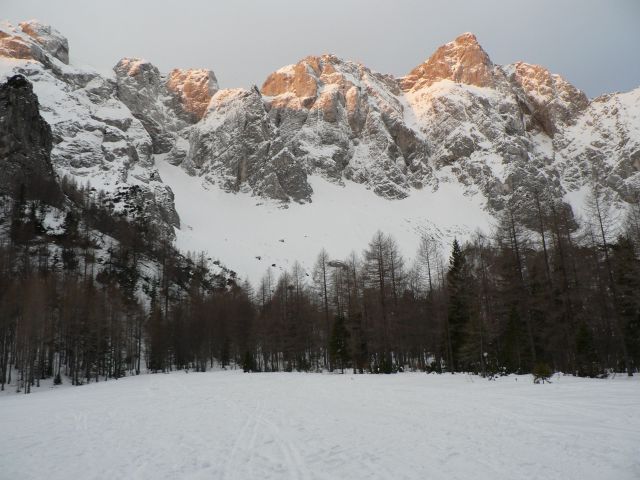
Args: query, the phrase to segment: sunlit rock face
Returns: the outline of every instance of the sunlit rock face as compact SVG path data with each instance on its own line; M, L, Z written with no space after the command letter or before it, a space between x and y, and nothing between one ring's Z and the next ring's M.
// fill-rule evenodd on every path
M309 174L319 174L337 183L347 179L368 185L379 194L391 198L403 198L413 186L421 187L430 177L426 145L405 123L403 106L397 81L391 77L374 73L362 65L342 60L332 55L307 57L297 64L282 68L269 76L260 89L219 91L213 98L204 119L190 130L187 155L179 146L172 151L172 159L185 157L183 165L190 173L202 175L229 190L245 190L280 200L306 202L312 199L312 190L306 179Z
M262 87L262 94L269 96L275 96L287 93L291 93L300 98L315 97L317 94L317 80L322 71L321 60L319 57L309 57L295 65L288 66L273 73L267 78Z
M392 198L403 198L412 186L421 186L429 179L430 170L426 163L428 146L405 123L403 102L397 81L392 77L374 73L363 65L343 60L330 54L317 57L307 57L295 65L288 66L270 75L261 89L271 122L276 126L279 143L287 148L309 173L319 173L338 182L344 178L369 185L378 194Z
M204 115L212 97L218 89L218 82L213 72L205 69L175 69L170 72L166 81L166 89L177 98L183 111L191 115L193 122L200 120Z
M495 85L495 75L493 65L489 57L479 44L474 34L466 33L461 35L454 40L438 48L434 54L425 62L412 70L400 83L404 91L424 88L442 80L449 80L453 82L482 87L491 87Z
M59 32L50 26L46 25L34 20L29 21L18 24L21 30L32 38L45 49L45 51L65 64L69 64L69 47L67 39Z
M28 43L24 42L21 37L12 34L13 32L5 27L0 32L0 55L5 58L22 59L33 59L34 57L31 47Z
M20 23L18 29L7 22L0 23L0 57L27 60L35 60L46 65L50 68L56 68L56 60L67 65L69 61L69 49L67 39L56 30L51 27L33 20Z

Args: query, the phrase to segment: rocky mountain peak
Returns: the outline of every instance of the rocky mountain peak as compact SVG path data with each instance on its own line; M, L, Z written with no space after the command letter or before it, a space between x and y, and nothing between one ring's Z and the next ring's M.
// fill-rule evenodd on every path
M427 61L415 68L405 77L400 82L404 91L415 90L427 87L441 80L450 80L454 82L483 87L493 86L495 82L492 63L488 55L480 45L475 35L471 33L464 33L451 42L441 46L436 51Z
M184 110L192 115L198 120L202 118L206 112L207 108L212 97L219 89L218 83L214 73L212 71L204 69L175 69L170 72L166 81L166 88L177 96Z
M50 54L65 64L69 64L69 49L68 40L59 32L55 29L36 20L31 20L18 24L22 31L28 35L39 44Z
M0 23L0 57L29 59L31 57L29 48L18 36L14 35L16 33L12 25L7 22Z
M560 129L560 124L572 124L579 113L587 108L589 104L589 100L585 94L559 75L553 74L544 67L523 62L518 62L504 68L512 84L520 93L520 97L529 111L539 124L544 132L552 136Z
M169 96L177 103L176 107L192 122L200 120L204 115L211 98L219 88L215 75L212 71L205 69L174 69L166 76L162 75L158 68L147 60L136 58L123 58L113 67L122 90L122 94L126 97L130 94L134 96L139 95L158 97L163 96ZM134 86L128 91L127 86Z
M317 96L319 78L327 66L332 69L330 66L333 56L327 55L323 56L310 56L303 59L296 64L286 66L269 75L265 81L261 89L262 94L266 96L278 96L286 93L290 93L300 98L307 98Z
M159 70L148 61L137 58L122 58L114 67L117 86L117 96L131 111L134 116L140 120L151 137L153 144L154 153L162 153L168 151L173 143L173 139L168 131L167 124L175 122L174 118L169 117L161 99L163 92L162 80Z
M125 57L118 62L114 67L117 78L128 77L135 79L139 86L146 87L157 88L160 83L160 72L153 64L146 60L132 57Z
M283 67L269 75L261 89L261 93L268 97L273 97L286 94L290 94L301 99L318 97L322 92L324 86L334 85L343 90L348 88L358 83L367 75L373 75L371 71L362 64L342 59L332 54L326 54L319 56L312 56L306 57L295 64Z
M423 164L419 159L425 159L426 145L417 138L415 132L406 127L403 116L403 106L397 81L392 77L373 72L360 63L344 60L334 55L309 56L295 64L284 67L271 74L263 84L262 92L269 123L273 126L274 138L270 152L277 153L269 161L287 154L307 173L319 174L338 182L344 178L367 184L381 195L391 198L403 198L411 185L422 184ZM369 182L375 176L377 180Z
M56 30L51 27L33 20L20 23L18 28L7 22L0 23L0 57L31 60L36 60L48 66L52 65L52 57L68 65L68 55L69 49L67 39Z
M24 33L15 28L14 26L7 22L0 23L0 57L19 59L25 59L29 60L34 59L38 59L40 53L37 48L33 48L34 46L25 37Z
M331 54L326 54L319 56L310 56L303 59L296 64L286 66L270 74L262 86L261 91L269 108L296 110L320 110L325 121L334 122L340 106L345 106L349 112L353 113L355 108L361 105L362 96L367 93L375 95L381 91L389 90L395 94L400 93L396 80L391 77L375 73L360 63L348 61Z
M176 132L199 121L206 113L210 100L218 89L217 79L212 71L204 69L174 69L165 77L156 66L145 60L137 58L122 58L114 68L116 79L118 97L143 124L153 140L154 153L166 153L175 145Z

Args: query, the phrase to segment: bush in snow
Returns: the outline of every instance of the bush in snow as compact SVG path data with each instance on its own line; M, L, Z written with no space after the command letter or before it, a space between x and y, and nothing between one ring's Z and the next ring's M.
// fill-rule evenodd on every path
M543 362L538 362L535 366L533 370L534 379L534 383L538 384L547 382L550 383L550 378L552 375L552 371L548 364Z

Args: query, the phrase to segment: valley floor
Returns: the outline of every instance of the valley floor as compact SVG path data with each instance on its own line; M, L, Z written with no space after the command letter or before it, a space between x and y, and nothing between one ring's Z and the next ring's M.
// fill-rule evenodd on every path
M511 376L492 381L465 375L402 374L387 376L278 373L268 374L244 374L239 371L145 375L78 387L41 387L29 395L0 395L0 479L8 479L350 479L581 479L640 479L640 377L593 380L556 376L551 384L534 385L529 376Z

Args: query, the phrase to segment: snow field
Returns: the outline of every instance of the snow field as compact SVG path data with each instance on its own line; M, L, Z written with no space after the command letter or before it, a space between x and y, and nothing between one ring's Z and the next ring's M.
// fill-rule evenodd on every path
M309 181L314 191L313 202L303 205L293 202L285 208L277 202L243 193L228 193L201 178L189 176L183 169L170 165L160 156L156 156L156 165L163 180L174 191L176 208L181 220L181 230L176 230L177 246L183 251L206 252L217 257L228 267L256 286L269 267L276 277L283 271L290 270L296 259L310 276L319 251L324 247L333 259L346 259L353 250L360 255L377 230L392 234L406 259L414 258L418 248L421 234L426 233L440 243L447 255L454 237L467 238L478 228L487 232L492 222L491 215L485 211L483 201L479 195L466 196L460 184L442 182L436 192L428 188L414 192L407 198L400 200L389 200L377 195L362 185L347 181L343 187L316 176L309 177Z
M623 480L640 478L640 380L620 376L609 380L593 380L556 376L552 384L534 385L530 376L505 377L493 382L465 375L400 374L391 376L278 373L253 374L231 371L145 375L78 387L42 387L30 395L0 395L0 478L5 479L260 479L502 479Z

